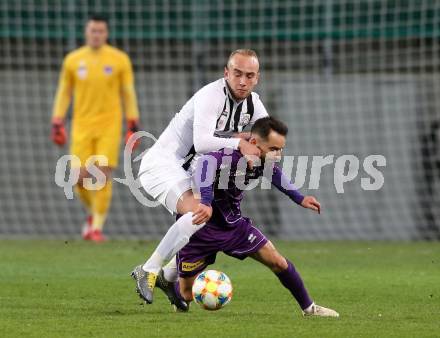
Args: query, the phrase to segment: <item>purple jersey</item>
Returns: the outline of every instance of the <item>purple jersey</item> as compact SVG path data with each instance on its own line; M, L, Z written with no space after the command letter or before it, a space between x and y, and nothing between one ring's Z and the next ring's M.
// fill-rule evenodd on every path
M243 259L259 251L269 240L253 225L250 219L242 217L240 206L243 196L243 191L252 179L258 178L263 175L270 180L272 184L298 204L302 202L304 198L299 192L295 190L292 184L282 173L278 166L256 167L250 171L247 167L247 161L239 152L228 149L208 153L199 159L194 176L194 182L201 195L201 203L212 206L213 214L210 220L190 238L189 242L176 255L178 273L180 277L187 278L195 275L215 262L216 254L221 251L228 255L239 259ZM286 270L276 273L282 284L289 290L303 310L310 306L313 302L304 286L301 278L291 262L287 261L288 266ZM178 288L178 282L174 285ZM264 172L268 170L268 175Z
M241 211L241 203L244 191L251 181L263 176L264 166L256 166L252 169L248 169L246 158L242 156L240 152L226 148L224 149L206 154L199 159L197 165L194 176L196 188L200 191L201 199L201 203L212 206L213 210L212 218L207 222L228 227L235 226L243 217ZM283 175L282 171L278 166L274 165L272 169L270 178L273 185L299 205L305 197L299 193L287 177Z
M180 277L186 277L193 276L215 262L217 252L222 251L226 254L239 259L243 259L256 252L266 244L268 240L252 223L250 219L242 216L240 205L243 198L243 191L252 180L261 177L264 172L264 167L255 167L251 170L247 168L247 162L240 152L229 149L222 150L206 154L198 160L194 176L195 188L200 190L201 198L201 203L212 206L213 214L210 220L198 231L191 237L189 243L178 252L177 257L178 272ZM272 184L298 204L305 198L298 192L284 175L279 167L275 166L270 170Z

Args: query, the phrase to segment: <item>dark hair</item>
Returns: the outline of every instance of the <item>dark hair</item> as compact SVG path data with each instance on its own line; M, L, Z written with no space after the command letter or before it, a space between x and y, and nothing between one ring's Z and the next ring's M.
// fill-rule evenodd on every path
M288 132L288 128L286 124L279 120L273 117L269 116L257 120L254 124L251 129L251 133L256 134L263 138L266 141L271 131L274 131L282 136L286 136Z
M89 16L87 21L93 21L104 22L108 27L108 20L107 16L106 16L102 14L93 14Z

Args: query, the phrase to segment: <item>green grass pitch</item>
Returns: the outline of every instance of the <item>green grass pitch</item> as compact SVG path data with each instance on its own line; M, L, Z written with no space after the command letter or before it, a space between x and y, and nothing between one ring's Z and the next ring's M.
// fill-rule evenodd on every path
M156 243L129 241L113 241L100 245L78 241L2 240L0 244L0 337L238 337L440 337L440 243L328 242L274 242L281 253L292 260L302 275L308 289L317 303L336 309L341 314L339 319L317 318L303 318L296 303L269 270L250 259L239 261L220 254L213 268L226 272L232 280L234 291L232 302L225 308L215 312L207 312L193 303L189 313L174 313L161 292L157 290L154 305L142 305L134 290L134 283L129 276L131 268L142 261L151 253Z

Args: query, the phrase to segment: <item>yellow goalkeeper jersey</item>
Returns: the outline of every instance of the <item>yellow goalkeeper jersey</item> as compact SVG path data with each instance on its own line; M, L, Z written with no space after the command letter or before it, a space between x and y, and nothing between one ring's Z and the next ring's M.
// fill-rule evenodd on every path
M73 97L73 111L72 132L76 134L92 134L96 136L104 132L121 132L122 116L122 108L124 108L127 119L137 119L139 115L134 87L132 65L127 54L109 45L105 45L97 50L85 46L71 52L65 57L59 81L53 112L54 117L64 118Z

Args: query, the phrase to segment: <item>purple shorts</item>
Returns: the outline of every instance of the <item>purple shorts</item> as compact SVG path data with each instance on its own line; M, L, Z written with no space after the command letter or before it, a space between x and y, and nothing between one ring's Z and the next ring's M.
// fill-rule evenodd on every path
M238 221L234 227L224 227L210 223L208 223L191 237L189 243L177 253L177 262L178 272L180 277L190 277L195 275L202 271L209 265L215 262L217 252L221 251L230 256L240 259L245 259L248 255L256 252L268 242L267 238L256 228L252 224L251 220L247 218L243 218Z

